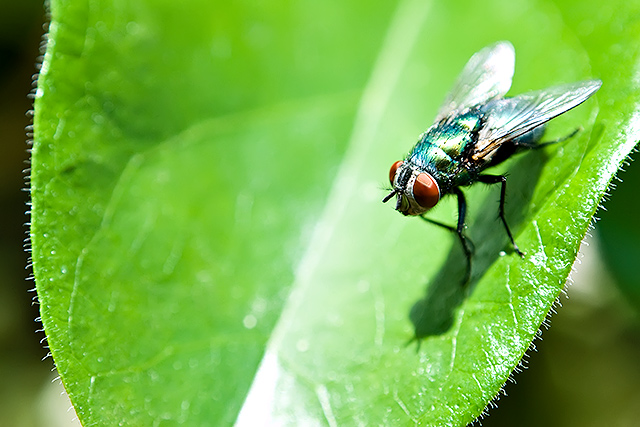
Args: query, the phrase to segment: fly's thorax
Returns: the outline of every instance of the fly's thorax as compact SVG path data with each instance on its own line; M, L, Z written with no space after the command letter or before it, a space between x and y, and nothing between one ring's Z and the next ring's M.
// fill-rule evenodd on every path
M394 195L397 197L396 210L405 215L420 215L426 212L438 202L441 196L439 185L432 175L415 164L408 160L395 162L390 171L390 178L393 189L390 196Z
M482 125L482 114L477 110L472 110L463 114L444 120L435 127L431 137L431 143L436 146L453 159L459 159L467 153L471 151L477 140L477 133Z
M479 110L475 109L453 117L447 118L435 124L420 136L419 140L410 153L407 160L429 174L438 182L442 196L453 187L466 184L472 179L474 166L469 164L469 158L477 142L478 132L482 126L482 114Z
M422 167L432 166L440 172L451 173L457 168L457 164L465 159L472 150L477 140L477 134L482 125L482 114L477 110L472 110L465 113L441 121L430 128L420 136L419 140L409 155L409 159Z

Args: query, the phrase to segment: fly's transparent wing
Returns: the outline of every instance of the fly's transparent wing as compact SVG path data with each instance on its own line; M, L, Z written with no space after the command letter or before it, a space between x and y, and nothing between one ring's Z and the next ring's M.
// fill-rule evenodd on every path
M488 156L504 142L518 137L524 134L584 102L598 90L603 83L599 80L592 80L555 86L547 89L527 93L511 98L491 101L484 108L485 125L480 132L474 155L476 159Z
M503 41L484 48L472 56L467 63L441 107L436 118L436 122L456 112L485 103L493 99L503 97L510 88L515 66L515 52L511 42Z

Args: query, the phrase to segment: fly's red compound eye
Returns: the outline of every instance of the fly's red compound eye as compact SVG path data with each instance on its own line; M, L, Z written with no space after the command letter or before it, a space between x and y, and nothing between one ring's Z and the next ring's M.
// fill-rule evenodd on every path
M398 168L402 165L403 161L397 161L390 167L389 177L391 185L393 185L396 173Z
M413 196L415 200L421 207L429 209L436 205L439 200L440 196L439 188L432 176L426 173L420 173L415 180L413 187Z

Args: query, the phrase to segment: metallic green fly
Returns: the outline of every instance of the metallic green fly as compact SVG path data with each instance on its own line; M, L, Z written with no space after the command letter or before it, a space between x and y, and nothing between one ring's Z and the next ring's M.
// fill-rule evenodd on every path
M502 41L481 50L471 57L439 111L433 125L423 133L407 157L391 166L389 177L392 187L391 191L382 201L386 202L397 195L396 210L405 215L420 216L427 221L455 232L461 243L467 262L464 284L469 281L471 272L472 244L464 234L466 209L466 201L461 188L477 182L502 185L498 213L516 253L523 256L515 242L505 217L504 210L507 177L503 175L484 174L484 170L502 162L518 151L536 149L560 141L540 142L547 122L584 102L602 86L601 80L591 80L560 85L508 98L504 97L511 85L515 63L515 51L510 42ZM424 217L425 213L437 204L440 199L450 194L456 195L458 204L458 219L456 228Z

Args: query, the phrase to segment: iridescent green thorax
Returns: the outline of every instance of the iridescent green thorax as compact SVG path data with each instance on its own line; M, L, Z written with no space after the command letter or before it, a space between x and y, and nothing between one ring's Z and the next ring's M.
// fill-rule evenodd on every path
M470 168L467 160L477 140L477 133L482 125L482 115L477 109L465 113L435 124L422 134L418 142L408 156L407 160L432 176L438 183L443 194L447 193L454 187L467 185L474 181L475 177L474 168Z

